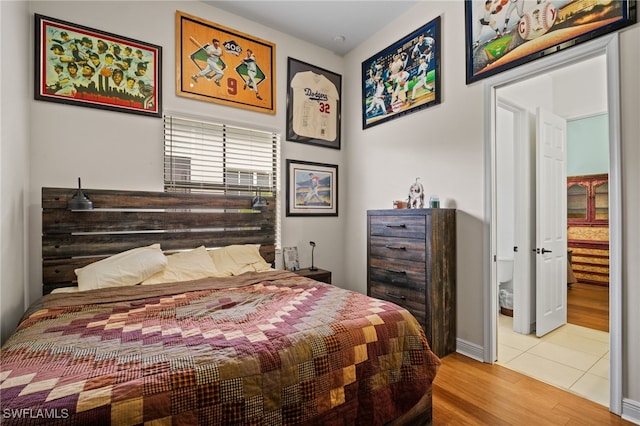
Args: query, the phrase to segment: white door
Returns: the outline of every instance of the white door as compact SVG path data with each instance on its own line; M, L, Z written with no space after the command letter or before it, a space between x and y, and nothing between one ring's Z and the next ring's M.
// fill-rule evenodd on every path
M536 248L536 336L542 336L566 323L567 319L567 258L566 187L566 120L538 107L536 121Z

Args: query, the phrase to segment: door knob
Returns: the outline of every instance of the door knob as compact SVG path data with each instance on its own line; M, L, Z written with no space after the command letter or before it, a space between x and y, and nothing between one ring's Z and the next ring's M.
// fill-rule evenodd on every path
M552 253L552 251L551 250L547 250L544 248L543 247L541 252L542 254L547 253Z

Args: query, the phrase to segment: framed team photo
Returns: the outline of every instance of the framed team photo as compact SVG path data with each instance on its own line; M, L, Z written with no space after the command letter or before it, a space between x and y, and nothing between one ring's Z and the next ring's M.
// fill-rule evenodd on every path
M35 14L35 53L34 98L38 100L156 117L160 117L162 112L162 48L159 46L38 14Z
M286 164L287 185L286 190L286 216L338 216L338 165L333 165L287 159Z
M287 113L286 130L287 140L338 149L341 147L341 75L289 57L288 62L287 95Z
M399 40L373 56L362 62L362 124L364 129L440 103L442 90L440 65L441 27L441 16L438 17Z
M276 98L275 87L276 77L275 44L227 27L182 12L176 11L176 95L208 102L271 114L276 114Z
M521 0L465 0L466 38L466 83L469 84L534 60L590 40L632 24L636 21L636 0L593 0L589 1L561 0L529 1Z

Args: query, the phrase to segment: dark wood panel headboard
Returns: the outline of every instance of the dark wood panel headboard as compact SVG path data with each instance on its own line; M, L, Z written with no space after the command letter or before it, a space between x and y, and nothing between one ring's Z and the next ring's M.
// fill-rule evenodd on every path
M169 252L195 248L202 245L211 248L235 244L261 244L260 252L267 262L275 263L275 199L267 197L268 207L267 211L256 211L251 209L252 196L239 196L212 194L82 189L93 204L95 209L86 211L72 211L67 209L67 203L78 190L70 188L42 188L42 237L43 293L47 294L55 288L76 285L75 269L106 257L132 248L159 243L165 252Z

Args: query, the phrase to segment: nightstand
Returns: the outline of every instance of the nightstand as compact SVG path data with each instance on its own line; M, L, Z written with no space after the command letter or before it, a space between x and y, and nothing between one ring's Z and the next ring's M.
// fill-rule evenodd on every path
M304 268L294 271L296 274L314 279L318 281L326 283L331 284L331 275L332 275L331 271L324 270L319 268L313 271L308 268Z

